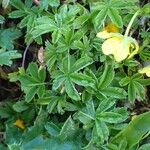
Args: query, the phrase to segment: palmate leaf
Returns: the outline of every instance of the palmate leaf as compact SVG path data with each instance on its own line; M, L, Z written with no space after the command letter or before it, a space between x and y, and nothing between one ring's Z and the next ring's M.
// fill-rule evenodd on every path
M52 88L55 90L56 90L62 86L63 87L65 87L65 90L69 97L73 99L74 100L80 100L80 96L78 92L75 87L75 84L86 87L89 86L94 86L93 82L95 81L90 77L85 74L81 73L76 73L79 71L92 63L94 61L91 58L87 57L82 57L76 61L75 62L75 58L73 56L69 55L70 56L67 56L63 59L61 65L60 63L59 70L60 68L59 74L54 77L56 79L54 79Z
M9 74L9 77L12 82L19 80L21 83L21 89L25 92L26 96L25 94L25 100L26 102L30 102L34 97L37 93L38 97L42 97L42 96L45 92L45 83L44 83L46 76L45 68L43 67L39 68L38 69L37 64L33 63L30 63L28 67L26 73L23 69L23 71L19 70L19 72L15 73L13 73Z
M145 96L146 92L144 86L150 85L150 79L143 79L143 76L142 75L137 73L138 74L134 74L132 77L128 77L122 78L120 82L118 83L122 86L128 86L128 99L132 102L134 102L138 95L142 100L146 97Z

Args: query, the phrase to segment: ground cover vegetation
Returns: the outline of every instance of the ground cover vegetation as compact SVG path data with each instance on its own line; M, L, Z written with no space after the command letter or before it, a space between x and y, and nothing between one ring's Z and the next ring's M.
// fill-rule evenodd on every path
M147 0L38 0L0 0L1 9L0 10L0 116L0 150L104 150L150 150L150 95L150 39L150 2Z

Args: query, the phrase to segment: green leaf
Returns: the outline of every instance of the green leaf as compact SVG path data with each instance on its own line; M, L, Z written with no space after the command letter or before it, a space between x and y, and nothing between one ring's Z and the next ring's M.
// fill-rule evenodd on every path
M25 143L24 143L21 145L19 150L21 149L22 150L28 149L33 150L37 149L38 146L38 149L45 149L46 143L44 142L46 142L42 136L41 135L37 135L37 137L36 137Z
M1 15L0 16L0 24L3 24L5 22L5 18Z
M87 14L84 14L80 16L76 19L74 20L73 25L75 29L77 29L81 28L81 26L87 22L89 18L89 14L85 13Z
M72 81L79 85L87 87L85 86L89 86L93 87L94 85L94 80L90 77L84 74L78 73L73 73L70 75L71 81Z
M57 43L59 39L61 36L61 31L59 30L57 30L53 32L52 35L52 43Z
M107 15L107 10L108 12L107 8L103 8L94 19L94 22L93 22L96 28L100 28L102 24L103 24L105 19Z
M47 122L49 123L46 123L45 128L50 135L55 136L57 136L60 132L60 128L59 130L58 126L51 122Z
M44 66L41 66L38 70L38 77L41 82L44 82L46 78L46 70Z
M102 9L106 6L106 3L104 2L96 2L92 3L94 2L92 1L90 9L92 10L90 11L98 11Z
M121 0L115 0L117 1L112 1L111 4L112 7L118 9L126 9L128 12L128 9L132 10L130 9L135 9L136 8L136 4L137 0L129 1L131 0L127 1Z
M35 125L29 128L31 129L27 131L23 136L24 137L23 144L24 144L31 141L35 138L39 136L40 135L41 135L43 129L43 125L36 125L38 124Z
M48 1L49 5L53 7L58 7L60 4L60 0L50 0L52 1Z
M14 143L16 144L11 144L9 145L8 143L8 146L9 150L20 150L20 144L18 144Z
M17 112L21 112L26 110L30 107L23 101L19 101L17 102L13 105L13 109Z
M14 59L21 58L22 55L15 50L9 51L1 51L0 49L0 65L6 65L11 66L12 64L12 60Z
M150 121L150 112L145 112L147 113L144 113L138 116L131 121L127 127L120 132L112 139L112 143L120 144L118 143L120 143L122 139L126 139L127 143L127 149L130 149L142 140L143 135L150 131L150 125L149 127Z
M67 140L65 139L70 138L74 136L76 129L75 124L71 117L71 115L66 121L63 126L60 132L59 136L60 136L62 140Z
M86 57L82 57L76 61L74 65L72 66L71 67L72 72L76 72L84 68L93 63L93 61L90 57L84 56Z
M108 100L103 100L99 105L96 111L97 114L101 114L99 113L104 112L111 108L111 107L115 105L115 100L111 99L106 99Z
M128 97L129 101L133 102L136 98L136 87L133 81L132 80L128 86Z
M13 113L13 112L8 105L8 108L6 104L6 106L1 105L3 106L0 106L0 118L9 118Z
M141 12L145 15L149 15L150 13L150 9L149 11L150 5L149 3L146 3L143 7L142 9L141 7Z
M105 141L106 140L107 142L109 134L109 130L107 126L104 121L100 120L97 120L96 118L95 126L96 124L96 129L98 136L102 139L100 140Z
M47 105L52 101L53 97L42 97L36 100L37 104L43 105Z
M97 118L99 118L105 122L112 123L119 123L123 121L123 116L121 114L114 112L103 112L99 115L97 115Z
M93 120L94 120L94 118L88 114L85 113L80 111L78 113L73 116L78 119L84 124L88 124L89 123Z
M112 81L114 77L114 69L112 64L109 64L107 63L106 62L104 71L100 79L98 87L101 89L103 89L110 85L110 84Z
M105 94L103 95L109 96L113 98L120 99L125 99L127 95L126 91L124 89L116 87L108 87L106 88L101 90L101 93Z
M48 105L47 109L49 113L52 113L55 108L57 105L60 99L59 97L55 96L56 97L51 97L51 99Z
M144 99L145 98L145 94L146 90L139 82L134 81L134 84L136 88L136 92L139 97L140 95L140 98Z
M108 15L113 23L115 23L118 27L122 28L123 24L123 22L121 16L119 14L118 10L114 8L110 7L108 10Z
M5 48L3 49L13 50L14 49L14 45L13 44L14 40L18 38L18 36L19 38L21 34L20 30L13 28L10 28L6 29L0 30L0 47Z
M131 79L129 78L131 77L124 77L126 78L122 78L120 82L119 80L119 84L122 86L125 86L129 84Z
M66 79L67 78L63 75L61 75L56 78L55 79L53 82L52 88L53 90L57 90L57 89L66 82L64 82Z
M75 89L74 85L71 80L70 78L67 78L65 82L65 89L69 97L73 99L74 100L78 100L76 101L80 100L80 96L76 89Z
M150 79L138 79L137 81L144 86L149 86L150 84Z
M39 89L35 86L33 87L31 87L28 91L25 97L25 101L28 103L33 99L38 90Z
M6 138L7 144L11 144L9 145L16 143L17 144L18 143L19 144L22 140L22 132L12 125L13 124L8 123L7 125L6 123L6 130L5 128L6 132Z
M95 111L93 102L90 98L90 100L86 102L86 107L82 109L84 110L77 112L74 116L75 119L79 119L83 124L87 124L91 122L92 120L92 123L95 119Z
M150 148L150 144L148 143L149 144L144 144L137 150L149 150Z
M19 10L15 10L16 11L12 11L10 14L9 12L9 17L12 18L18 18L22 17L26 15L25 11Z
M28 67L27 71L30 73L31 77L36 78L34 79L38 80L38 67L36 63L31 62Z
M14 0L9 1L11 2L11 6L12 5L16 8L20 10L24 10L26 8L23 2L22 1Z
M55 22L50 18L48 16L45 16L41 17L37 19L37 24L39 25L35 26L35 27L33 31L32 30L32 34L34 37L35 38L43 34L54 31L57 29Z

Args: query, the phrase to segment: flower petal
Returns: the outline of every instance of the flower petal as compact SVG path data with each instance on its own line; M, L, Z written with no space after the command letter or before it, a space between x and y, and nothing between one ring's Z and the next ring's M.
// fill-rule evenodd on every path
M129 45L124 38L120 37L115 37L111 38L105 41L102 46L102 50L105 55L113 54L116 61L119 62L127 58L129 54Z
M108 34L108 32L104 30L104 31L97 33L97 37L104 39L110 38L111 36L109 32Z
M107 39L113 37L122 37L124 36L119 33L115 33L111 32L110 33L105 30L104 31L97 33L97 37L104 39Z
M144 68L139 70L138 72L142 74L146 73L147 76L150 77L150 66L148 66L144 67Z
M106 31L110 33L111 32L119 32L119 28L113 23L111 22L110 24L109 22L105 28Z
M116 52L114 53L114 57L117 62L120 62L127 58L129 54L129 48L126 44L125 46L123 42L121 44L120 42L120 46L119 44L117 48L116 47Z

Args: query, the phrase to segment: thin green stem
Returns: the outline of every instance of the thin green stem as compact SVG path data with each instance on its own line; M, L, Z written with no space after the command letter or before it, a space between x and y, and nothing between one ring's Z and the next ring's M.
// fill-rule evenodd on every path
M125 36L128 36L129 32L130 29L135 19L139 13L139 9L133 16L130 21L127 27L125 34Z

